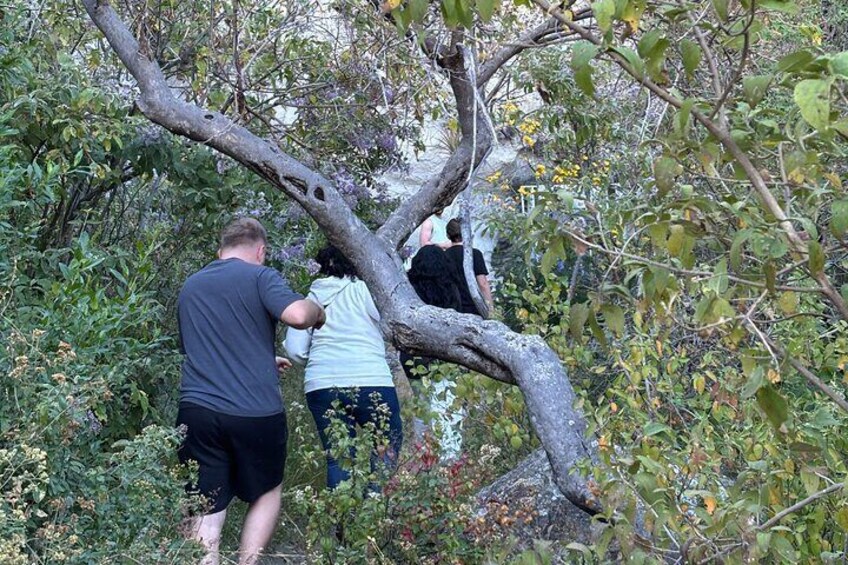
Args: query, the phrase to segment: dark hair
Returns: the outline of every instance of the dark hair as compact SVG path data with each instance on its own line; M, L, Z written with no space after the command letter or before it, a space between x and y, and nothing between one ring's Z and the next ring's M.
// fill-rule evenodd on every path
M220 249L226 249L248 244L260 243L267 244L267 237L266 230L259 221L253 218L244 217L233 221L222 230L220 238Z
M461 303L459 291L452 274L451 267L444 251L436 245L428 245L421 248L413 258L411 267L408 273L409 279L420 299L428 305L459 310Z
M316 256L316 260L320 266L319 271L322 275L342 278L346 276L353 277L357 277L357 271L353 264L334 246L328 245L319 251Z
M461 220L458 218L452 218L448 223L446 227L446 231L447 235L451 242L457 243L462 241L461 226Z

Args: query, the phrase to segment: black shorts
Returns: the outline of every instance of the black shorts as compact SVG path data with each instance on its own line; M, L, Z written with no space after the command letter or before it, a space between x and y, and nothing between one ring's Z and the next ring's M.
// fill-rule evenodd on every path
M187 429L186 437L178 452L180 461L184 464L191 460L196 461L199 467L198 482L187 486L187 491L192 494L200 493L212 503L210 514L226 509L234 496L250 504L282 482L286 458L287 438L287 424L285 412L265 417L245 417L226 415L194 404L180 403L177 425L185 425Z

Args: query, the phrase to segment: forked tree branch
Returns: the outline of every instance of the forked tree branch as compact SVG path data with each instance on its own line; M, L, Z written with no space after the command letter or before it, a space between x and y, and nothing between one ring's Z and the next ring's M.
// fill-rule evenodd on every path
M175 133L203 143L231 157L300 203L327 236L354 264L362 279L366 282L391 333L393 344L413 354L425 355L452 362L520 387L535 431L548 456L558 487L570 501L591 513L601 510L597 498L575 465L582 460L595 460L591 446L585 441L586 423L583 414L574 407L576 397L560 360L539 336L515 334L502 323L422 304L409 283L395 249L398 242L440 202L461 190L469 167L474 166L469 118L476 112L476 85L467 84L460 54L447 64L460 116L466 116L461 122L463 142L440 176L427 184L426 188L404 202L378 236L367 229L344 202L331 182L281 151L277 145L260 138L217 113L207 111L175 98L156 63L144 51L106 0L83 0L86 11L139 84L139 108L150 120ZM491 142L489 128L478 128L476 153L480 159Z

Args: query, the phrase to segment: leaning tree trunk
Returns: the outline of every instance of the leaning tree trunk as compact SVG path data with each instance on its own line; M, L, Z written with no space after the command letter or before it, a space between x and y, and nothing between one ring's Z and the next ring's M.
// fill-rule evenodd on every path
M468 171L477 165L493 141L488 128L473 128L475 119L481 124L485 118L475 101L480 84L469 83L462 53L454 44L436 55L448 75L456 101L463 139L441 172L402 204L375 235L350 210L331 182L280 150L276 144L259 138L221 114L175 99L157 63L144 51L110 5L105 0L83 0L87 12L140 86L138 106L147 118L174 133L205 144L228 155L301 204L332 242L353 262L372 293L397 347L419 354L454 362L499 380L520 386L533 426L548 456L558 487L571 502L591 513L600 509L584 477L575 470L575 463L593 454L584 438L586 426L583 414L574 407L575 394L557 355L537 336L520 335L509 330L504 324L425 305L413 293L396 250L401 241L435 209L448 203L463 189ZM539 34L550 33L556 25L538 29ZM504 62L516 51L513 47L501 57Z

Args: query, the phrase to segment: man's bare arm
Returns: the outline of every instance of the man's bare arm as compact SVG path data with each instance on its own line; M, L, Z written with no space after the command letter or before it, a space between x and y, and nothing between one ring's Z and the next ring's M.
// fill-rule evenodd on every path
M486 275L477 275L476 279L482 296L490 310L492 310L493 306L493 299L490 284Z
M421 248L427 245L431 244L431 241L433 229L433 222L429 218L425 220L421 227L419 235L419 244Z
M312 327L316 329L320 328L324 323L326 319L324 309L318 304L308 299L303 299L291 303L281 314L281 320L290 327L298 329L306 329Z

